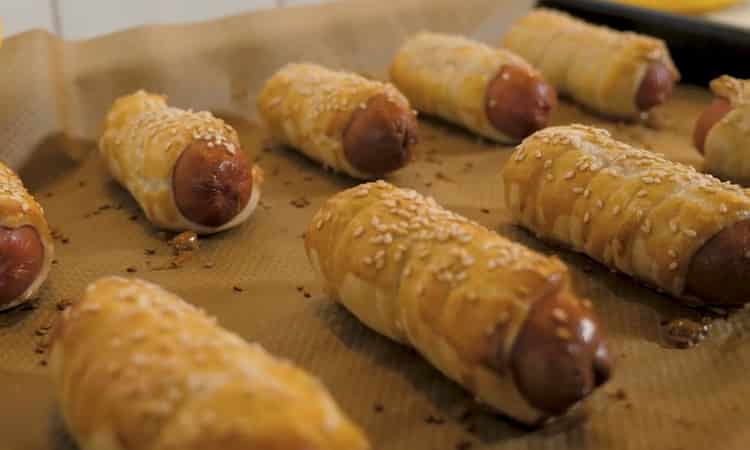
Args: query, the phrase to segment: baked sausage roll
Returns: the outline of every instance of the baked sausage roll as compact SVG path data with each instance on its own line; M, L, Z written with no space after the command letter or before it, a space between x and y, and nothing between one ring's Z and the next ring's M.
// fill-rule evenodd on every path
M586 254L602 263L639 279L690 303L717 304L740 304L750 300L750 287L746 281L750 275L750 199L741 188L697 172L692 167L669 161L651 152L634 148L611 138L607 131L579 125L545 129L526 139L511 156L503 171L506 201L514 220L543 238L563 244Z
M36 295L49 273L54 255L53 239L42 208L26 190L21 180L10 168L0 162L0 311L12 308L29 300Z
M585 106L606 116L625 119L637 119L641 114L666 101L671 95L674 84L680 76L663 41L654 38L593 25L574 18L567 14L547 9L536 9L515 23L504 37L503 45L522 56L541 71L547 79L562 95L566 95Z
M392 84L373 81L352 73L332 71L314 64L288 64L266 82L257 101L258 110L275 140L298 150L327 167L359 179L377 178L404 167L411 159L413 146L417 139L417 120L406 98Z
M53 333L50 360L58 406L65 423L81 450L108 449L152 450L247 449L295 449L365 450L370 448L362 432L345 417L321 383L289 362L270 355L258 344L251 344L216 325L216 321L174 295L153 284L135 279L108 277L89 284L82 299L64 312Z
M601 328L593 316L588 301L581 301L571 292L568 271L559 260L538 254L441 207L431 199L380 181L359 186L332 196L314 218L305 236L306 254L328 293L368 326L383 335L414 348L439 370L500 412L528 424L536 424L547 417L562 414L608 379L610 363Z
M238 225L247 220L255 209L259 200L263 173L259 167L251 166L241 147L237 133L228 125L208 112L194 112L166 106L166 97L141 92L118 98L106 116L104 132L99 142L100 151L113 177L131 193L152 223L161 228L177 231L191 230L203 234L215 233Z
M723 76L711 81L711 89L715 96L713 103L705 110L696 123L694 137L695 145L705 156L704 170L719 177L747 185L750 181L750 131L746 124L750 122L750 81L736 79L729 76Z
M533 132L546 126L551 112L557 103L556 93L526 61L507 50L494 49L481 43L453 35L422 32L408 40L397 53L390 71L391 79L419 111L437 116L466 128L485 137L504 143L516 143Z

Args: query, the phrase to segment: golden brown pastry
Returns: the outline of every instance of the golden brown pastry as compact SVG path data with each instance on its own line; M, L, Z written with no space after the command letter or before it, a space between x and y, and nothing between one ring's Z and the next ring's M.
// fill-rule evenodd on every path
M527 138L511 156L503 170L506 201L515 220L542 238L560 243L691 303L734 304L750 301L750 290L746 281L750 273L750 199L741 188L718 180L712 176L696 172L692 167L669 161L651 152L634 148L611 138L607 131L579 125L545 129Z
M535 424L550 416L562 414L609 378L610 364L602 331L589 309L590 303L578 299L571 291L567 268L558 260L535 253L437 205L433 199L380 182L361 185L333 196L314 217L305 236L307 256L328 293L372 329L396 341L413 347L443 373L501 412L525 423Z
M696 147L705 155L705 161L704 170L721 178L731 180L746 185L750 182L750 125L750 81L737 79L726 75L711 81L711 89L715 96L713 103L706 109L696 123L694 139Z
M409 39L397 53L390 70L391 78L396 85L409 99L413 106L422 112L437 116L466 128L485 137L504 143L516 143L533 132L546 126L551 112L557 104L556 92L524 59L506 50L492 48L481 43L454 35L422 32Z
M219 449L235 450L254 449L303 450L364 450L370 448L361 431L344 416L320 382L289 362L273 357L256 344L249 344L236 335L220 328L212 318L156 285L136 279L108 277L89 284L83 298L65 311L53 335L51 351L51 366L60 411L68 428L81 450L196 450Z
M26 190L21 180L10 168L0 162L0 311L20 305L35 296L46 279L50 270L54 254L53 240L42 208Z
M666 101L671 95L674 83L679 80L680 75L671 58L666 44L661 40L639 34L617 31L604 27L592 25L561 12L541 8L535 10L515 23L504 38L502 45L522 56L542 72L546 79L562 94L597 112L614 118L635 119L642 113Z
M113 177L129 190L152 223L158 227L176 231L190 230L203 234L213 233L237 226L247 220L255 209L259 200L263 173L259 167L251 166L241 148L237 133L228 125L208 112L193 112L167 106L165 97L141 92L118 98L107 115L104 132L99 142L100 151Z
M267 81L258 98L258 110L275 140L296 149L327 167L360 179L376 178L402 168L410 161L413 146L417 139L417 123L415 115L405 97L392 84L369 80L355 74L330 70L314 64L288 64Z

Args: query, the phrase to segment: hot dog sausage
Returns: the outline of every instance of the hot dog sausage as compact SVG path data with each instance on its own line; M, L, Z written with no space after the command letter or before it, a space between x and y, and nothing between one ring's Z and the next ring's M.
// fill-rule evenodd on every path
M538 76L522 68L511 65L504 65L487 87L485 105L487 116L493 126L507 135L520 140L543 128L547 125L551 112L557 105L557 95L555 89Z
M369 99L364 109L360 108L354 112L350 121L343 134L343 141L344 153L349 163L356 169L364 173L373 174L380 176L404 167L411 158L411 148L417 141L417 122L415 116L409 109L389 100L385 94L378 94Z
M565 291L557 291L544 296L534 304L514 343L511 364L514 378L521 392L531 405L551 415L559 415L590 394L594 388L603 384L609 379L612 367L602 330L590 311Z
M175 201L181 213L191 221L209 227L218 227L227 223L243 210L251 197L253 182L250 165L244 153L238 149L232 154L224 146L212 145L211 141L195 140L185 149L175 164L172 181Z
M24 293L35 280L41 271L44 259L44 249L39 235L33 227L28 225L17 228L0 227L0 307L15 300Z
M730 102L726 98L717 97L707 109L702 114L696 122L693 139L695 147L702 153L704 153L706 140L708 135L713 127L727 115L733 108Z
M636 101L638 108L642 111L647 111L665 102L671 96L676 79L675 72L663 62L652 62L648 66L636 96Z
M747 303L750 298L750 257L750 220L744 220L725 229L709 240L694 256L690 264L686 282L690 293L702 299L705 303L717 305L727 305Z

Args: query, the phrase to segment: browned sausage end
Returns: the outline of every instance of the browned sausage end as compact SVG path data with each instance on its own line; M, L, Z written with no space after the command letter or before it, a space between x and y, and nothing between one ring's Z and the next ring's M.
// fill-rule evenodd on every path
M705 143L708 135L715 125L725 117L733 108L730 102L726 99L718 96L707 109L701 114L696 123L693 136L694 144L701 153L705 153Z
M22 295L34 283L42 268L44 257L44 248L39 235L34 227L26 225L18 228L12 228L0 227L0 309L5 305L12 302Z
M750 302L750 245L750 220L743 220L723 230L705 243L693 257L689 267L686 282L688 293L696 296L706 303L714 305L738 305Z
M520 67L512 65L504 65L499 71L495 78L491 80L486 90L485 107L489 121L496 129L512 138L520 140L547 126L551 114L557 105L557 94L554 88L538 76Z
M381 176L404 167L412 157L412 147L417 143L417 121L412 111L392 101L384 93L371 97L363 108L357 108L343 134L343 143L344 153L349 163L356 169L368 175Z
M175 201L181 213L192 222L209 227L222 226L230 221L245 208L251 196L253 182L251 168L246 156L239 148L234 153L214 142L203 140L195 140L183 152L176 163L173 173L173 188Z
M672 94L675 82L677 81L677 76L671 68L662 62L651 62L647 68L643 79L637 93L636 102L639 110L643 111L647 111L665 102Z
M525 322L522 326L512 349L511 364L514 379L521 393L532 406L550 415L560 415L593 392L595 388L603 384L610 378L612 367L602 328L589 310L568 291L563 288L545 295L534 303Z

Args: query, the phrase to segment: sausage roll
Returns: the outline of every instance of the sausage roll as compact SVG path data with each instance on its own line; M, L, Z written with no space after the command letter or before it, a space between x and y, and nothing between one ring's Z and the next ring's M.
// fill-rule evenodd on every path
M403 167L410 161L412 149L417 139L417 120L407 100L393 85L367 79L352 73L332 71L314 64L288 64L267 81L260 94L257 102L259 113L266 123L273 138L283 144L293 147L327 167L359 179L371 179L387 174Z
M365 450L370 448L362 432L346 418L321 383L289 362L270 355L258 344L249 344L236 335L219 327L214 320L173 294L145 281L109 276L89 284L82 299L64 312L52 336L51 365L58 405L65 423L81 450L193 450L214 449Z
M715 96L713 103L707 108L697 121L694 136L695 145L705 156L705 170L719 177L747 185L750 182L750 129L747 125L750 121L750 81L736 79L729 76L723 76L712 81L711 88Z
M610 363L601 328L593 316L588 301L579 299L572 293L567 269L559 260L538 254L460 216L441 208L433 199L380 182L358 186L333 196L314 217L305 237L307 255L328 293L368 326L383 335L414 348L445 375L474 393L479 400L524 423L536 424L547 417L562 414L608 379Z
M663 41L638 34L617 31L604 27L592 25L560 12L544 9L537 9L515 23L506 35L503 42L504 46L522 56L541 71L549 82L562 94L601 114L615 118L636 119L642 113L666 101L671 95L674 84L680 76Z
M533 132L546 126L550 113L557 103L556 93L526 61L507 50L495 49L480 43L458 36L423 32L409 39L398 52L390 70L392 80L419 111L439 117L462 126L485 137L504 143L516 143Z
M19 177L8 167L0 161L0 311L12 308L29 300L36 295L49 273L54 255L53 239L44 215L43 209L27 191Z
M263 173L259 167L251 166L240 146L238 135L231 127L207 112L193 112L167 106L166 97L140 92L116 99L106 118L104 132L99 142L100 151L113 177L129 190L153 224L162 228L177 231L191 230L203 234L218 232L238 225L247 220L255 209L259 200Z
M634 148L611 138L607 131L579 125L544 129L526 139L513 153L503 170L506 201L515 220L543 238L561 243L586 254L602 263L639 279L690 303L719 304L739 304L750 300L750 286L746 281L750 275L750 199L741 188L697 172L691 167L669 161L651 152Z

